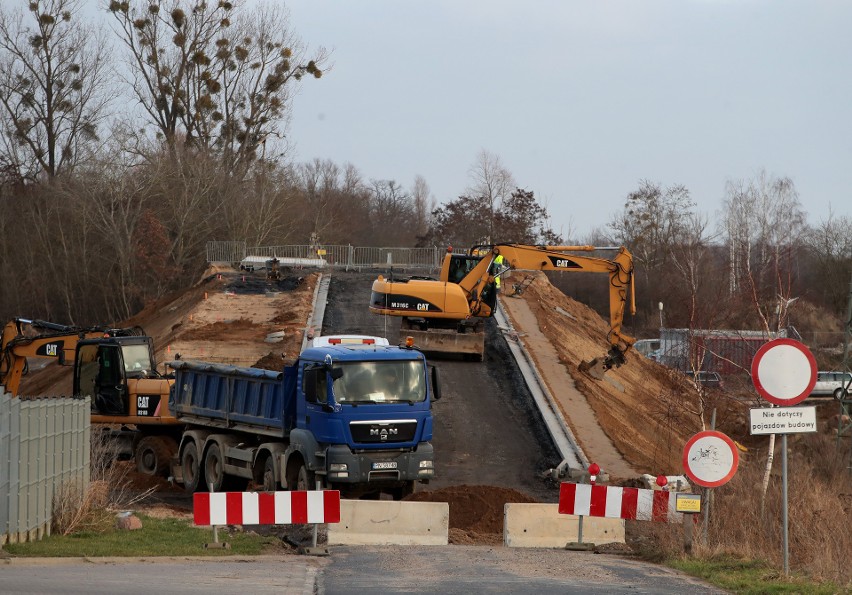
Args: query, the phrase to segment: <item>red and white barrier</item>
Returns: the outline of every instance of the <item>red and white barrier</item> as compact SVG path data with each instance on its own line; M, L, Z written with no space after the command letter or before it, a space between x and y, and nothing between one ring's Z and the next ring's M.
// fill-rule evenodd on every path
M683 523L683 513L676 512L676 493L660 490L654 490L598 485L566 483L561 483L558 513L587 516L678 523Z
M340 523L340 492L336 490L317 491L236 492L204 493L194 493L194 524L203 526L216 525L272 525L334 523Z

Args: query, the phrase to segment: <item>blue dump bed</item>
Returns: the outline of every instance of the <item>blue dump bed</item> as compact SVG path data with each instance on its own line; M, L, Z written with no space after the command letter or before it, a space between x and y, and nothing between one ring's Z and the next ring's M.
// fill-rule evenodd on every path
M282 373L254 368L244 368L203 362L178 360L168 364L175 370L175 382L171 390L169 408L180 421L220 428L235 429L284 438L296 424L295 387L297 379L297 367L286 367Z

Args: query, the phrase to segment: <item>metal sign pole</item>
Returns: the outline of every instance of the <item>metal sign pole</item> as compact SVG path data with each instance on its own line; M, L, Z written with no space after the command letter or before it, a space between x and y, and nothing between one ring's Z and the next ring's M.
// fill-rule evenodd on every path
M789 575L789 553L788 530L788 490L787 451L787 434L782 434L782 489L783 511L783 558L784 572L785 576Z

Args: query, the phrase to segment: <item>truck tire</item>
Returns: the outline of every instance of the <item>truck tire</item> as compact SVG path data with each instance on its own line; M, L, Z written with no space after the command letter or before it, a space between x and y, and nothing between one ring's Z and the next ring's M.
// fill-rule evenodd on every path
M297 472L296 485L296 490L303 491L307 491L315 489L315 481L313 472L308 471L304 463L302 463Z
M841 387L834 390L833 396L835 400L839 401L846 398L848 395L846 391L843 387Z
M262 486L262 490L268 492L277 491L278 486L275 480L274 457L270 455L265 459Z
M211 492L220 492L226 489L226 476L224 470L224 459L218 444L214 443L208 447L204 461L204 474L207 485Z
M144 436L138 443L135 450L134 455L138 472L146 475L155 476L166 475L168 471L171 457L175 454L177 446L174 440L168 437L160 436Z
M188 442L184 448L181 458L183 481L185 490L190 493L202 491L206 491L206 484L204 480L204 476L203 469L201 464L197 446L195 442Z

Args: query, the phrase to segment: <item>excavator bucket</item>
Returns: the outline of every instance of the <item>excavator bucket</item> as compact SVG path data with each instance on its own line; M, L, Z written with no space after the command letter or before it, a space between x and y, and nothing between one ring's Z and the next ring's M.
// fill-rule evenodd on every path
M406 337L412 337L414 341L414 346L423 352L445 354L460 354L466 359L478 361L482 361L484 352L484 332L461 333L454 330L433 328L428 330L400 329L400 341L405 341Z
M610 368L605 367L604 360L599 358L595 358L588 362L584 361L578 366L580 371L587 373L594 378L598 380L602 380L606 371Z
M585 372L594 378L602 380L605 373L613 367L618 367L627 362L624 353L613 346L609 351L605 358L596 358L588 362L582 362L578 367L580 371Z

